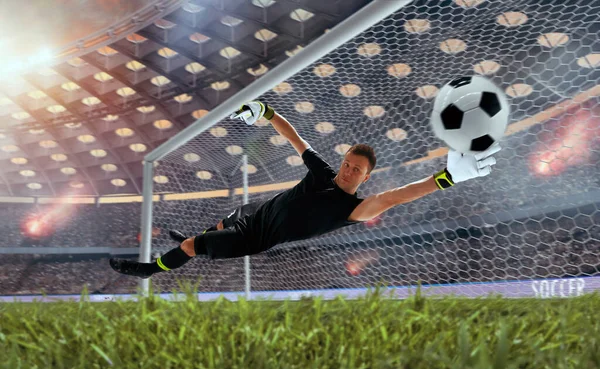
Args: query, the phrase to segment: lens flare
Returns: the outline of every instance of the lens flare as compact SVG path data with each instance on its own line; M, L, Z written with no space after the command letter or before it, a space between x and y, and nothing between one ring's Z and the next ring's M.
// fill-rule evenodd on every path
M76 216L77 206L65 201L55 204L42 205L35 211L26 216L21 222L21 232L26 238L35 239L41 239L52 235L58 229L66 224Z
M347 272L353 276L357 276L368 266L374 263L379 260L379 254L377 250L364 250L351 254L346 261L345 265Z
M50 236L53 232L52 227L40 217L36 214L35 214L28 217L22 222L21 227L21 231L23 235L27 238L34 239L41 239Z
M536 148L536 153L530 156L529 161L529 165L532 173L537 176L541 177L546 176L556 176L561 174L570 167L587 164L590 162L593 142L600 134L600 118L587 109L581 109L573 114L565 116L557 123L551 124L547 127L547 131L543 132L539 135L540 141Z

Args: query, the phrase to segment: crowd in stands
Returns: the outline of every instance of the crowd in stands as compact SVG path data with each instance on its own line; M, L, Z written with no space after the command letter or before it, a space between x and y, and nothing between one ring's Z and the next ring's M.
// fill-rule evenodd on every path
M99 293L108 287L111 293L135 293L137 286L136 280L113 273L108 266L108 256L80 256L76 255L70 256L46 255L2 255L0 266L0 295L57 294L79 294L85 289L90 293Z
M251 257L252 285L253 290L282 290L361 287L383 283L396 286L412 285L417 283L432 284L588 276L600 274L600 212L595 211L587 214L581 213L574 218L564 217L516 221L490 226L430 233L411 237L393 236L354 243L323 246L316 240L278 246L264 253ZM3 255L0 264L0 294L79 294L85 286L89 293L136 293L138 279L117 274L108 267L108 255ZM204 292L243 291L244 287L244 264L242 258L227 260L211 260L198 256L185 266L175 271L160 274L152 279L158 291L168 292L179 288L178 278L198 283L198 290Z
M28 215L32 213L35 209L33 205L29 204L0 203L0 233L3 237L0 237L0 247L12 247L19 246L23 243L24 239L21 229L21 225Z
M102 204L98 206L89 204L37 204L0 203L0 230L2 234L0 241L0 247L41 247L45 246L58 247L137 247L139 243L137 238L140 229L141 209L140 203Z
M449 190L436 193L414 202L401 205L389 210L376 226L381 228L458 220L478 226L490 221L476 223L475 217L523 209L533 216L536 208L540 214L565 206L583 205L586 201L594 203L600 200L600 168L596 165L600 160L600 153L593 150L590 164L574 166L557 176L544 177L532 175L531 169L524 160L516 161L507 150L505 155L498 157L498 167L510 168L510 176L498 173L461 184ZM100 204L96 205L75 205L0 203L0 247L35 246L74 247L135 247L139 245L138 237L140 229L141 203ZM166 233L159 230L177 228L190 235L200 233L206 228L212 226L241 204L241 196L237 196L180 201L162 201L154 204L154 227L158 230L156 247L161 248L163 243L168 247ZM443 157L408 166L392 163L387 170L374 174L370 180L359 188L359 196L364 197L418 180L444 166ZM52 230L46 237L34 238L24 232L24 221L34 214L44 218ZM277 192L250 194L250 202L262 202L274 196ZM366 224L351 227L353 231L368 230L371 226ZM346 234L349 230L339 229L332 234ZM511 215L507 218L521 218L521 215ZM300 178L285 178L291 180Z
M560 176L548 178L532 176L525 164L511 165L510 155L498 158L498 166L511 169L511 176L491 175L389 210L385 215L371 223L364 223L340 229L318 238L281 245L265 253L251 257L253 290L360 287L380 282L394 285L448 283L593 275L600 273L600 175L597 165L573 166ZM141 212L141 203L86 205L70 205L62 209L68 216L58 223L50 236L36 240L23 232L23 220L33 213L51 214L56 205L0 203L0 247L7 248L19 246L51 247L137 247ZM95 255L65 257L53 255L2 255L0 263L0 294L57 293L79 293L85 285L89 292L104 293L136 292L137 279L116 274L108 266L108 255ZM159 202L154 205L154 258L176 245L168 239L166 230L176 228L189 235L195 234L214 224L241 203L241 196L225 198ZM243 259L213 261L198 257L181 269L153 278L159 290L168 291L178 287L175 276L200 279L199 290L204 291L241 291L244 287ZM393 166L390 170L378 173L358 191L361 197L421 179L424 173L433 173L443 165L440 159L408 166ZM251 194L250 201L263 201L277 193ZM595 151L592 163L600 162Z

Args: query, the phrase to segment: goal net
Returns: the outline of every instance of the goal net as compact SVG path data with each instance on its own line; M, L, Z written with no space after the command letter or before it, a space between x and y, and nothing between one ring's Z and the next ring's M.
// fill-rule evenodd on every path
M378 164L370 180L358 189L361 198L428 177L445 166L446 147L432 135L428 122L437 89L456 76L485 75L507 93L511 106L511 119L494 172L487 177L470 181L392 209L372 221L350 226L313 239L283 244L250 258L252 291L333 290L362 288L383 283L388 286L438 285L436 291L474 295L492 292L513 296L572 296L599 287L600 257L600 86L600 44L598 40L600 4L591 2L476 0L416 1L398 11L261 96L295 126L301 136L337 170L348 147L363 142L375 148ZM178 229L189 235L202 233L243 203L241 156L248 155L249 202L264 201L297 183L308 171L291 146L265 120L252 127L226 118L161 159L154 169L154 193L163 194L153 205L153 257L177 245L168 239L167 229ZM199 281L199 292L244 291L244 259L210 261L202 255L179 269L152 277L154 289L164 293L178 288L177 279ZM299 49L287 52L292 59ZM217 92L206 89L207 97Z

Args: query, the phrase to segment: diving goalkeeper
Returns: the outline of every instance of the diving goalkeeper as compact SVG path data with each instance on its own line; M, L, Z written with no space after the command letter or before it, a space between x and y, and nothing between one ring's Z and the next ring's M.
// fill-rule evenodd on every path
M376 163L375 151L368 145L358 144L351 147L345 155L337 173L297 132L289 122L265 103L254 101L242 106L232 117L251 125L264 116L281 135L287 139L302 158L308 170L304 178L295 186L260 204L250 204L237 210L217 225L196 236L187 238L178 231L171 231L169 236L181 244L150 263L146 263L114 258L110 259L110 265L116 272L148 279L153 274L181 267L196 255L206 255L212 259L236 258L265 251L280 243L311 238L353 224L369 220L395 206L413 201L438 190L444 190L460 182L490 174L496 161L493 155L501 149L497 143L478 155L465 155L449 150L446 168L422 180L361 199L357 195L357 187L369 180Z

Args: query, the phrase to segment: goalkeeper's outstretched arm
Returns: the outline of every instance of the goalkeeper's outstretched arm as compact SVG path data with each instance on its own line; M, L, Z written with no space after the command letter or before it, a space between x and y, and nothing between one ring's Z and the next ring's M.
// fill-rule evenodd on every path
M439 190L444 190L451 187L456 183L461 182L478 177L488 176L492 170L492 166L496 164L496 160L492 155L501 150L500 146L496 143L485 151L474 155L461 154L453 150L449 150L446 168L435 174L419 181L415 182L374 195L368 197L357 206L348 219L354 221L368 221L393 207L416 200Z
M307 148L311 147L304 139L300 137L295 128L282 116L276 112L274 112L273 117L269 120L271 124L279 134L287 139L298 153L301 156Z
M414 182L404 186L396 188L367 197L362 203L357 206L348 219L354 221L367 221L372 219L384 212L395 206L416 200L440 189L433 176Z

